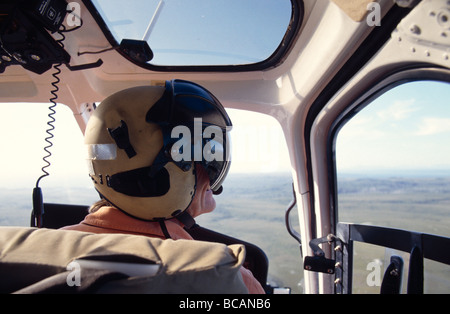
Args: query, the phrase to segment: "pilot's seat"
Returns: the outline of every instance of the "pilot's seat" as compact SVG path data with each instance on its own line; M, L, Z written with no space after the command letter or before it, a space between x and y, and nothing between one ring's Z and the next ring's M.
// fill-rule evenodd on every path
M0 227L0 293L205 293L209 294L220 293L248 293L239 270L242 265L250 269L266 291L271 288L267 286L268 261L264 252L255 245L206 229L196 225L188 231L196 241L184 240L164 240L140 236L120 234L93 234L76 231L56 230L64 226L79 223L88 212L88 206L60 204L44 204L44 214L41 228L29 227Z
M162 240L141 236L118 234L94 234L76 231L43 229L28 227L0 227L0 277L0 293L153 293L213 293L248 293L239 270L245 259L245 248L241 245L226 245L199 241L179 240Z

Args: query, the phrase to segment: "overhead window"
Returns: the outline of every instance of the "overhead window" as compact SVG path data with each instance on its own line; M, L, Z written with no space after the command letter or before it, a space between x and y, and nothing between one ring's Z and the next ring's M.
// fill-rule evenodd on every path
M119 43L124 39L142 40L147 42L153 53L153 58L147 63L158 66L218 66L255 64L266 60L274 54L279 47L284 48L288 46L284 39L288 31L293 31L290 25L293 14L293 6L290 0L225 0L154 0L150 1L132 0L126 2L107 0L94 0L92 1L115 40Z

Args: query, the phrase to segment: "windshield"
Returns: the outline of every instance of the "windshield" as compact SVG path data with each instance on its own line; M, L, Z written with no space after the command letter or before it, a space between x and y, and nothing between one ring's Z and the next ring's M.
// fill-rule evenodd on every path
M147 42L155 57L147 63L152 65L163 66L172 66L245 65L261 62L269 58L278 48L281 44L290 24L293 6L290 0L187 0L131 0L126 2L113 0L91 0L118 44L124 39L142 40Z

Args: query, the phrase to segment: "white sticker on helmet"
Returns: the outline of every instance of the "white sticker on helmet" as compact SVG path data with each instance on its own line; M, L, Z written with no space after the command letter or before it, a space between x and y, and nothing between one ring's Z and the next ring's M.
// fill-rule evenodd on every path
M87 159L90 160L115 160L117 157L117 148L116 144L87 144Z

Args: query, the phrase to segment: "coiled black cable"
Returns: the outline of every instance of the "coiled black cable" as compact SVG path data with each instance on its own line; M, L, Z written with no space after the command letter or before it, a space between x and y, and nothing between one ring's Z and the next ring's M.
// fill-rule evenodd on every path
M54 116L56 113L55 109L57 105L58 93L60 80L59 75L61 71L62 62L54 64L53 69L56 71L51 75L55 78L51 84L54 88L49 92L53 95L49 100L51 104L48 108L50 112L48 115L49 120L47 123L48 127L46 130L47 136L44 140L49 144L44 147L46 154L42 159L45 164L41 169L43 173L37 180L35 188L33 190L33 208L31 220L31 226L39 228L43 226L43 218L44 214L43 199L41 188L39 186L40 180L50 175L46 169L52 165L49 159L52 155L50 149L53 145L52 140L54 136L53 132L55 129L54 123L56 120ZM57 33L61 38L55 41L64 49L63 41L65 40L65 26L63 24Z
M48 159L52 154L50 149L53 145L52 141L51 141L54 137L53 131L55 130L54 122L57 120L53 117L56 113L55 109L57 105L56 101L58 97L57 93L59 89L58 85L60 81L59 76L61 72L60 66L63 64L59 63L54 65L55 72L51 75L56 79L50 84L55 88L49 92L54 96L49 99L51 104L48 108L50 112L48 115L49 120L47 123L48 127L45 132L49 135L44 140L49 144L44 147L44 151L48 154L42 158L46 164L41 169L44 174L37 179L36 186L37 188L41 179L49 175L46 169L52 165Z

